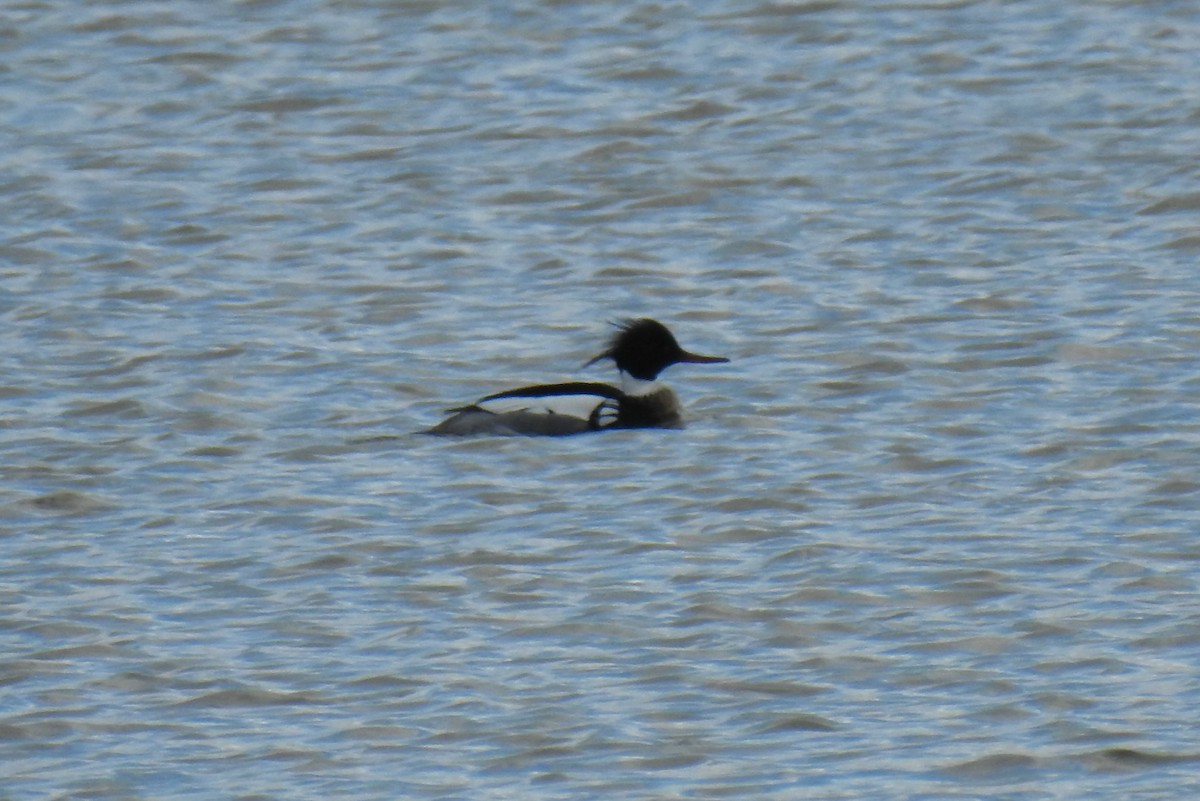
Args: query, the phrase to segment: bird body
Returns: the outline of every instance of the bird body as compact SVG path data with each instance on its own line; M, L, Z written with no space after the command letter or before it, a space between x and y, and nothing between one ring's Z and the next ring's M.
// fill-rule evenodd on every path
M657 427L677 428L682 426L682 410L674 391L656 380L662 370L675 363L727 363L727 358L699 355L683 350L667 328L655 320L643 318L622 323L606 350L588 362L585 367L606 358L612 359L622 374L622 387L597 382L572 382L528 386L489 395L467 406L450 409L448 417L427 433L448 435L507 434L557 436L612 429Z

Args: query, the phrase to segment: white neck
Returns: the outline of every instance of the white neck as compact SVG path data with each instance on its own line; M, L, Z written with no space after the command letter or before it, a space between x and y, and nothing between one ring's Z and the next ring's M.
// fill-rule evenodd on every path
M625 373L621 373L621 389L627 395L634 397L640 397L652 394L664 388L663 385L656 381L652 380L644 380L635 378Z

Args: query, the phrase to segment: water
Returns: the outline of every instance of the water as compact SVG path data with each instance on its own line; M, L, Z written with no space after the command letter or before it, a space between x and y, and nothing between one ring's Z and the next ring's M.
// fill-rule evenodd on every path
M1200 617L1197 613L1200 285L1195 275L1200 11L1174 2L394 3L282 1L233 3L10 3L2 13L0 316L0 720L1 798L822 799L896 798L1177 799L1199 790ZM606 380L604 369L578 370L608 334L606 319L659 316L690 349L733 357L731 365L677 367L666 375L689 409L689 428L551 440L411 437L450 407L521 381Z

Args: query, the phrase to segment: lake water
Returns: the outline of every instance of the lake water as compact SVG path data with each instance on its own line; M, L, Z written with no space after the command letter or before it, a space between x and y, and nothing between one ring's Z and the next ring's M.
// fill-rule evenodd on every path
M0 205L0 759L0 799L927 799L1182 799L1200 792L1200 272L1200 6L1168 0L543 2L30 2L0 8ZM688 407L689 427L552 439L418 437L447 408L522 382L614 379L611 367L582 368L621 317L657 316L692 350L732 357L730 365L678 366L665 375Z

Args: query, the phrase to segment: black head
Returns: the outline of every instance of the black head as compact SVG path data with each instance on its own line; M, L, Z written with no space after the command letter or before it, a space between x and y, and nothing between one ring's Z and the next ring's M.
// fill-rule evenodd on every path
M682 349L672 334L663 324L647 317L618 324L619 331L611 340L608 349L588 362L585 367L605 358L612 358L620 370L637 379L652 380L664 369L675 363L716 363L729 362L727 358L693 354Z

